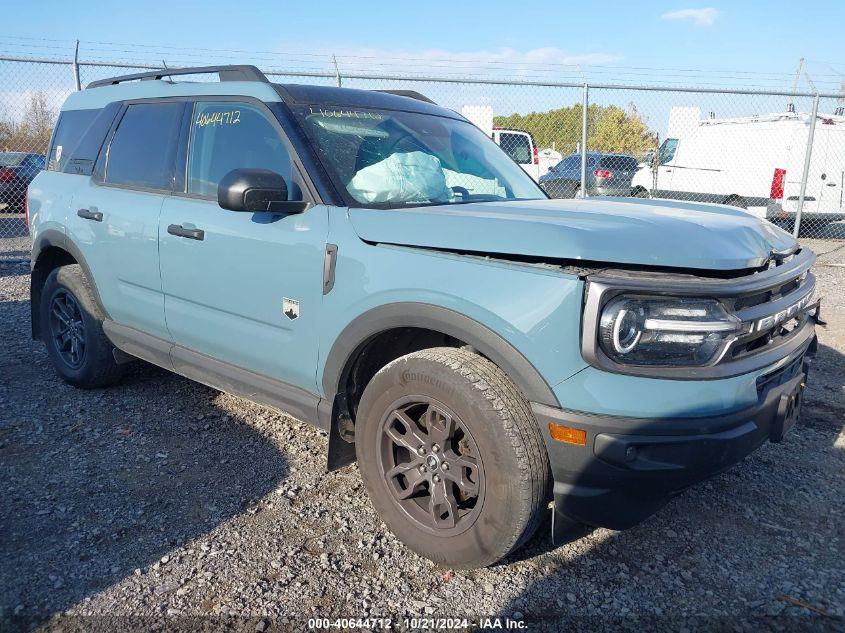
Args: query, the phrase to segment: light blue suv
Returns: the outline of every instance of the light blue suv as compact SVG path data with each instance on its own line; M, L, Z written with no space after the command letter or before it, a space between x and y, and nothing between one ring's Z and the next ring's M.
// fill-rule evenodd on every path
M228 66L153 72L98 81L66 99L51 142L47 169L29 186L28 220L33 238L31 297L33 336L43 339L59 376L85 389L117 382L126 364L137 358L314 423L329 434L328 465L335 469L356 459L373 504L393 532L419 554L452 568L490 565L530 539L552 501L552 534L559 543L584 524L621 529L639 523L687 486L730 467L767 440L779 441L798 417L819 310L810 252L770 223L725 206L646 200L551 200L506 154L461 116L415 93L272 84L253 66ZM210 73L220 76L216 82L175 82L165 78Z

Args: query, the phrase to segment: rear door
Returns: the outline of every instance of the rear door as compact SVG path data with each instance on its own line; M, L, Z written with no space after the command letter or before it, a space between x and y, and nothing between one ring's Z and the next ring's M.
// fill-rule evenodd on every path
M323 274L328 226L328 208L318 205L298 214L233 212L218 206L216 189L221 178L236 168L265 168L284 176L292 199L303 199L303 183L294 162L289 144L273 114L261 102L219 98L197 101L189 122L190 138L186 137L185 180L180 192L166 199L159 227L161 266L168 329L178 347L171 353L178 370L181 357L197 359L184 348L315 393L316 381L318 312L322 305ZM172 227L194 230L193 236L177 235Z
M162 205L172 188L176 145L185 101L130 102L124 109L100 153L92 176L76 192L66 222L69 237L80 248L93 276L106 311L114 321L164 339L170 338L165 323L158 253L158 223Z
M817 124L816 135L817 141L814 146L814 155L818 152L820 159L817 163L813 160L814 167L810 175L810 183L815 177L819 200L817 212L829 215L838 215L843 213L843 179L845 175L845 126L834 127L830 124L824 124L820 120Z

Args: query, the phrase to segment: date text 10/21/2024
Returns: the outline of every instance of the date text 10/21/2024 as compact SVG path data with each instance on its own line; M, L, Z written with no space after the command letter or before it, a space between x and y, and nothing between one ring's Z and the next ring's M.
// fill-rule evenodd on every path
M391 618L310 618L308 622L308 629L363 629L374 630L391 629L400 623L405 630L466 630L470 628L488 630L522 630L526 628L525 620L496 617L488 617L475 619L463 618L443 618L421 617L419 618L404 618L400 620Z

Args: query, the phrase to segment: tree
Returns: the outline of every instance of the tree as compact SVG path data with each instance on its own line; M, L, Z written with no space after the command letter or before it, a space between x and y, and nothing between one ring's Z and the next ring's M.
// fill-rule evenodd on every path
M0 149L4 150L42 153L46 153L53 127L55 116L47 101L46 95L39 91L32 95L28 106L20 122L9 119L0 122Z
M617 106L609 106L605 108L598 119L590 136L591 141L588 145L592 149L636 155L642 154L656 145L656 135L650 131L633 105L628 113Z
M616 105L604 106L592 103L587 110L588 126L588 148L592 150L636 154L640 154L654 147L656 137L632 104L628 112ZM514 114L494 118L494 125L499 127L520 129L531 132L540 148L553 147L564 155L577 151L581 141L582 115L582 104L542 112L533 112L526 115Z

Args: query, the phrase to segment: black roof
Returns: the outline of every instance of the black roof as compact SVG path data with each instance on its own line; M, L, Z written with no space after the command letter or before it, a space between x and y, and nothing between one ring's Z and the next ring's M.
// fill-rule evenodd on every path
M462 118L458 113L435 104L422 95L413 91L400 91L390 92L327 86L296 84L274 84L285 102L291 105L319 105L368 108L379 108L423 113L456 118Z
M346 107L380 108L425 113L462 119L463 117L450 110L437 106L432 100L413 90L365 90L325 86L290 84L272 84L286 103L297 105L326 105ZM222 65L198 67L161 69L108 78L92 82L86 88L94 88L136 81L159 80L180 76L203 74L217 74L221 82L246 81L256 81L269 84L267 77L256 66L246 65Z

